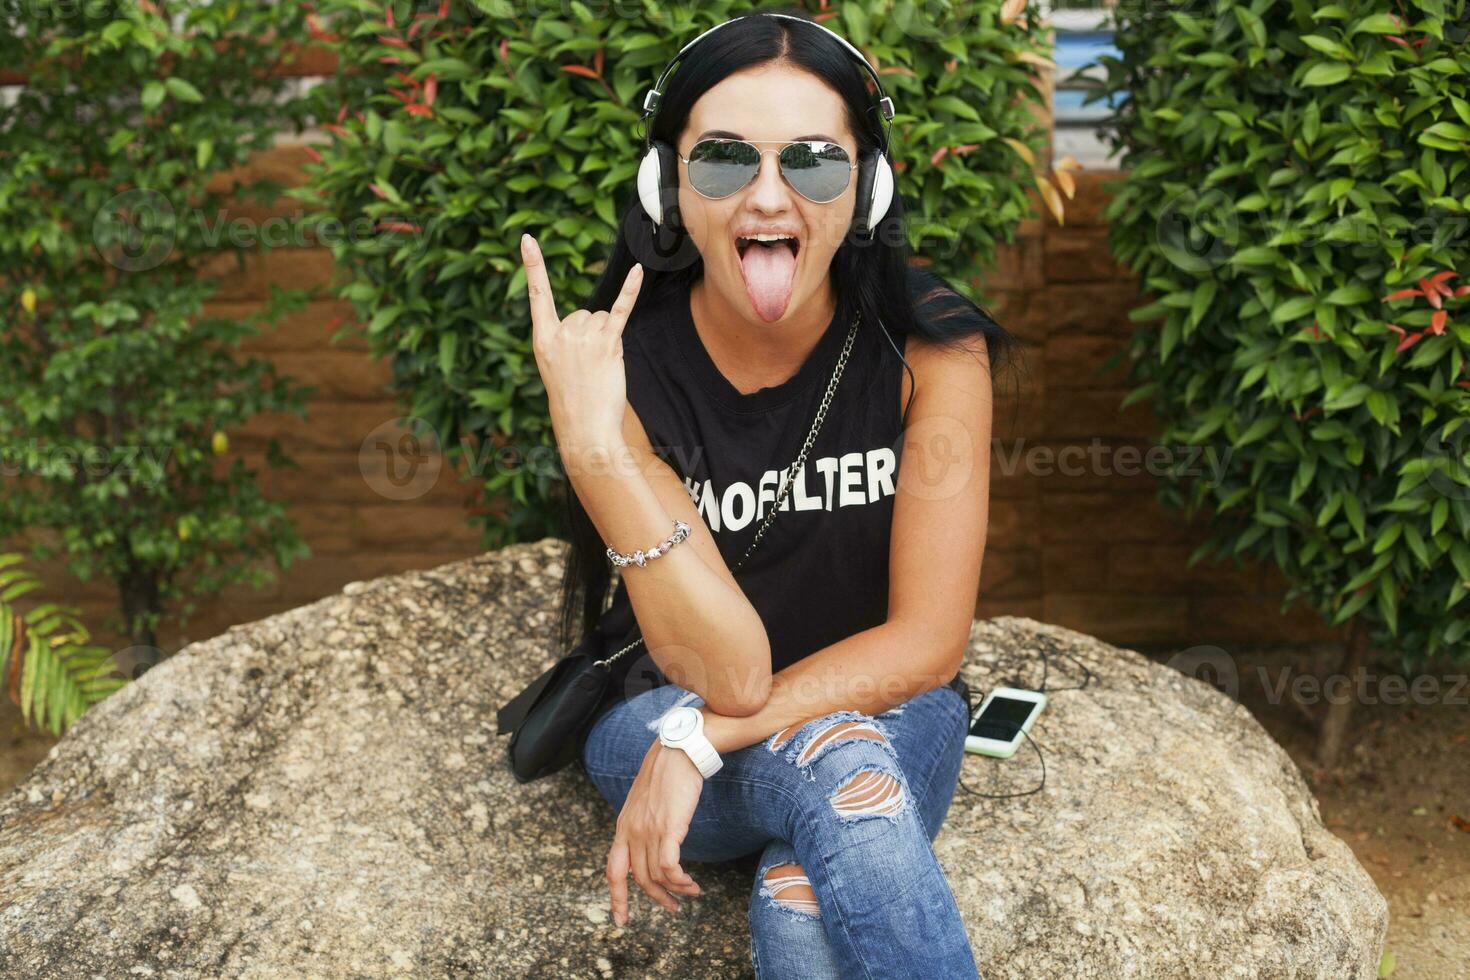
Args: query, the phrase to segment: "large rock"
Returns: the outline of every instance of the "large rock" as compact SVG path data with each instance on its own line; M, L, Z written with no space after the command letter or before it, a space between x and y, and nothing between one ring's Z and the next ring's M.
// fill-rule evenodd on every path
M0 977L639 977L750 976L746 911L752 864L690 865L706 892L676 917L657 909L633 886L635 917L623 930L612 925L603 871L615 815L575 767L525 786L514 781L495 730L495 709L549 663L562 543L549 539L424 571L349 585L342 593L190 646L88 713L32 775L0 802ZM1084 691L1057 691L1034 732L1047 758L1044 791L998 802L959 791L935 846L965 916L981 973L989 978L1373 977L1386 929L1387 905L1347 847L1326 830L1298 769L1243 708L1205 683L1079 634L1014 617L975 623L966 676L978 691L1017 676L1039 681L1038 646L1074 655L1097 676ZM1019 792L1035 782L1035 757L1026 746L1010 762L967 756L963 781L976 792ZM1050 687L1070 684L1076 668L1053 656Z

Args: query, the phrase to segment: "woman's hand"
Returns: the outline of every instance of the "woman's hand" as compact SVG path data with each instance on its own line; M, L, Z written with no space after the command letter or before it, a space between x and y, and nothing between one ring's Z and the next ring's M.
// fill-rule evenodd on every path
M700 887L679 865L679 844L684 840L705 780L693 761L683 750L666 748L656 739L647 753L618 817L615 838L608 857L607 870L614 920L620 926L628 921L627 877L630 867L639 886L657 903L675 914L681 908L671 893L699 896Z
M521 241L532 320L532 348L548 398L551 420L559 444L574 446L608 446L620 444L626 403L626 375L622 360L622 332L635 303L642 281L642 266L635 263L609 312L576 311L563 318L558 317L539 243L528 234Z

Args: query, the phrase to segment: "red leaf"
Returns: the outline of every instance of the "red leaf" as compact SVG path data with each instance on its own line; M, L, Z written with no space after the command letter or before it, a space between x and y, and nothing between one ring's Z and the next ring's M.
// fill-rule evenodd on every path
M345 102L340 108L336 118L336 122L341 123L345 119L349 108Z
M313 162L318 163L322 163L322 157L319 151L312 147L308 146L303 148L304 154Z
M499 55L502 60L508 60L508 39L502 39L498 47Z
M449 0L442 0L438 9L437 15L439 19L446 19L449 13Z
M390 28L394 28L396 25L394 12L391 0L386 6L385 15L385 23Z
M1437 288L1433 285L1425 277L1418 280L1422 293L1428 300L1431 306L1437 309L1441 308L1442 304L1441 296Z
M1400 45L1407 49L1411 46L1402 38L1395 36L1385 36L1385 39L1392 42Z
M600 75L591 69L580 65L564 65L560 67L562 71L594 79L600 79Z
M407 74L401 71L399 72L394 72L394 77L416 89L419 87L420 83Z
M369 188L375 195L381 199L387 200L387 194L375 184L370 184Z
M1413 289L1404 289L1384 297L1384 302L1389 302L1403 298L1415 297L1423 295L1419 290Z
M604 67L604 50L600 45L596 50L594 58L594 69L598 76L601 77Z
M395 56L383 56L378 59L380 63L387 64L402 64L402 60Z
M1431 322L1430 331L1437 336L1442 335L1444 331L1448 316L1448 312L1441 309L1433 315Z
M1423 331L1406 336L1397 346L1394 353L1401 352L1411 346L1423 337Z
M1386 323L1385 325L1387 328L1396 332L1402 337L1407 332L1401 327L1392 323Z
M1434 287L1444 288L1440 285L1449 279L1457 277L1457 272L1450 270L1448 271L1443 271L1432 276L1428 280Z
M1470 295L1470 285L1462 286L1454 290L1454 296L1458 298L1463 296Z
M942 146L931 156L930 161L931 166L939 166L942 160L949 153L949 148Z
M432 109L426 105L416 103L404 106L404 110L412 115L424 117L431 117L433 114Z
M409 47L408 42L401 38L385 35L378 35L377 40L382 44L399 48L406 49Z
M375 230L383 230L396 231L413 234L417 234L422 230L420 225L410 223L393 221L395 222L378 222L375 226Z
M813 15L812 20L819 22L825 21L837 16L838 12L834 10L825 11L825 12Z
M1470 821L1458 815L1451 815L1450 821L1455 828L1460 831L1470 833Z
M424 85L424 103L428 106L433 106L437 92L437 80L435 74L430 74L427 78Z

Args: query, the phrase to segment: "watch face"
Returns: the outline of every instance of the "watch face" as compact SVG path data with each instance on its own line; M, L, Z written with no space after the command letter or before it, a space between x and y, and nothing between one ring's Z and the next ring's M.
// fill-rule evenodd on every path
M687 737L694 732L698 719L698 710L687 707L682 707L670 713L666 718L662 727L662 734L669 740L676 741Z

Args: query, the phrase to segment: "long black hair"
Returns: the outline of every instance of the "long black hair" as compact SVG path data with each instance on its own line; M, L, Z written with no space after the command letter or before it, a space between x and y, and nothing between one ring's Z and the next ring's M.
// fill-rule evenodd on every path
M903 203L895 187L893 201L868 241L849 234L832 259L831 269L839 322L847 322L860 312L862 329L887 329L895 354L902 359L900 335L915 335L942 346L956 347L975 334L983 335L992 372L1019 353L1017 339L994 321L990 314L952 289L942 277L910 263ZM708 90L733 73L779 59L814 75L835 91L845 102L849 127L857 138L860 155L883 146L882 118L868 87L872 81L843 46L825 32L757 12L734 20L699 43L669 76L650 136L676 146L694 103ZM565 477L562 488L571 544L563 578L560 617L560 644L566 651L580 634L593 630L605 610L612 575L602 539ZM656 302L670 289L685 295L703 274L703 263L695 251L686 263L651 261L642 243L652 241L654 226L635 193L622 215L622 230L585 309L604 312L611 307L635 261L644 263L645 276L638 300ZM780 11L810 22L807 12L794 8ZM909 403L913 396L913 371L904 360L911 382Z

